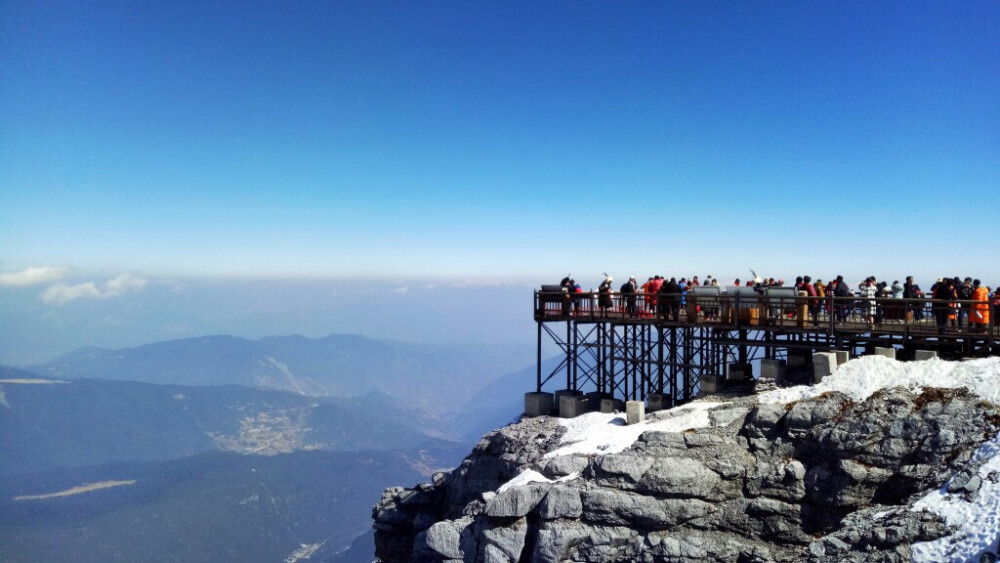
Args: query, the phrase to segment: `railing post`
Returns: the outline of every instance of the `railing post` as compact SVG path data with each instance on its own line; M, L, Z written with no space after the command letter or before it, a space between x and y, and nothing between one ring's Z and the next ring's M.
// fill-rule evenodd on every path
M733 326L738 330L740 326L741 308L741 298L739 293L737 293L733 301L732 318Z
M566 336L567 347L566 368L567 372L566 389L569 390L576 390L575 386L572 385L575 374L575 349L572 331L572 327L573 321L567 320L566 325L567 329Z
M657 346L658 350L657 363L657 368L658 376L657 387L660 394L664 393L664 338L662 325L656 324L657 338ZM676 400L676 397L672 396L672 400Z
M990 318L990 323L988 329L988 346L991 353L995 354L1000 353L1000 349L997 349L997 343L999 342L995 335L996 327L999 325L997 317L1000 312L1000 305L994 305L993 302L997 301L997 297L993 297L992 299L988 296L987 310L991 311ZM1000 291L1000 287L994 291Z
M831 295L830 294L828 302L828 323L829 325L828 340L834 340L835 322L835 296Z
M540 393L542 390L542 350L541 352L542 344L542 322L537 323L537 356L536 360L537 372L537 380L536 391Z

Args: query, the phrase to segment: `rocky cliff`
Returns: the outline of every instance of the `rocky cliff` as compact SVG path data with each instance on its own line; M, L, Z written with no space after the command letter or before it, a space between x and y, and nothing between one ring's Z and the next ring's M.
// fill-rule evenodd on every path
M408 489L388 488L374 509L377 557L384 562L425 561L470 562L537 561L699 561L754 562L785 561L910 561L916 545L955 534L954 526L932 511L916 509L913 504L932 491L972 501L982 487L996 485L998 474L983 467L990 458L975 453L982 445L994 442L1000 428L1000 413L992 395L977 392L961 378L941 378L940 387L894 374L880 359L867 359L820 386L735 397L708 397L678 408L650 414L644 423L625 427L623 415L590 414L571 420L543 417L524 420L486 435L456 470L435 475L433 482ZM990 360L972 371L985 386L1000 373L1000 362ZM883 374L883 381L872 387L871 373ZM937 374L946 371L944 362L935 361ZM976 555L989 558L996 545ZM991 543L1000 533L986 530Z

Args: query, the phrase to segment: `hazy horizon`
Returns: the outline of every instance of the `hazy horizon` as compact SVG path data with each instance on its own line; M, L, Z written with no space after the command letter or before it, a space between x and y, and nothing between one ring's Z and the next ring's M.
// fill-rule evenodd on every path
M3 2L0 7L0 362L20 364L89 344L114 347L217 331L244 336L346 332L407 341L533 342L530 289L572 273L588 289L603 277L714 275L725 283L747 278L751 267L763 276L901 280L912 273L924 285L943 275L973 276L1000 286L1000 267L985 258L1000 235L1000 223L991 220L1000 178L1000 48L1000 4L990 1L849 3L521 2L208 3L183 0L169 3ZM351 286L384 289L384 297L354 296Z
M161 341L213 335L228 335L251 339L273 336L300 335L315 339L333 334L355 334L377 339L437 345L485 344L534 346L536 342L532 292L544 283L557 283L566 273L554 274L535 283L491 280L284 280L149 278L131 274L108 279L80 277L67 271L0 274L0 307L5 312L0 327L0 364L19 366L42 363L81 347L128 348ZM603 275L575 276L587 290L596 288ZM730 285L735 277L746 280L750 270L721 279L723 286ZM712 272L680 274L663 270L654 274L704 277ZM928 290L935 278L917 277L916 281ZM829 279L839 273L833 270L827 275L814 274L814 278ZM616 289L629 275L616 275ZM865 276L847 276L853 285ZM786 283L792 283L794 275L784 275ZM638 275L641 281L655 272ZM890 282L905 276L882 278Z

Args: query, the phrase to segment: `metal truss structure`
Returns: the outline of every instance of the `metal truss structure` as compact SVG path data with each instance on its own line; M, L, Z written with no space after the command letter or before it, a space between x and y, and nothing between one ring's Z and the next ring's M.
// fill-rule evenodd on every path
M608 311L585 308L569 310L552 297L536 293L535 306L538 351L537 392L566 383L563 389L583 393L593 392L609 398L628 400L644 400L654 395L666 396L671 404L681 404L699 396L702 378L714 376L733 383L734 379L752 382L752 365L764 359L787 360L790 356L809 357L817 351L844 350L855 356L871 352L876 346L898 348L904 357L916 349L934 350L945 357L965 357L1000 353L1000 340L995 336L996 324L991 322L987 332L975 335L956 331L940 332L921 324L904 322L875 327L860 325L849 318L809 323L807 314L797 301L756 304L764 312L744 315L736 314L743 309L735 307L720 319L706 322L698 308L690 301L681 316L670 319L617 306ZM554 368L543 373L542 347L555 344L558 361ZM547 303L555 303L555 307L546 308Z

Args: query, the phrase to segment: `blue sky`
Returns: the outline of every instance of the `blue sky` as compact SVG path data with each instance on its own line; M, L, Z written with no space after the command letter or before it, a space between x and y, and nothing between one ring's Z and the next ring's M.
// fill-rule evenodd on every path
M413 282L535 285L572 273L586 284L598 284L601 274L746 276L751 266L765 276L878 277L972 275L1000 285L1000 266L988 257L1000 236L996 213L1000 206L1000 5L995 2L290 2L13 2L0 4L0 272L0 299L31 299L52 310L86 298L113 306L170 280L389 280L397 288Z

